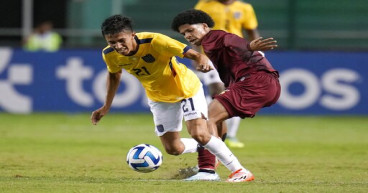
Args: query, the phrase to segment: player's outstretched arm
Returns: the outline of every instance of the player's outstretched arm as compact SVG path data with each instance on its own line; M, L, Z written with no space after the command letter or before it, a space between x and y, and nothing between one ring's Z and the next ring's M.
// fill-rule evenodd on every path
M184 55L185 58L188 58L195 61L194 65L195 65L196 70L203 72L207 72L214 69L211 65L210 66L209 60L207 56L196 51L192 49L189 49Z
M113 99L118 88L120 83L121 71L120 71L116 73L108 73L107 84L107 93L104 105L100 108L92 112L91 119L92 124L95 125L100 121L102 117L108 113L112 103Z
M279 45L275 44L278 42L272 38L263 39L263 37L260 37L254 40L249 43L249 46L252 51L264 51L271 50L277 47Z
M92 124L95 125L99 122L104 115L108 113L109 109L108 109L104 106L102 106L102 107L92 112L91 119Z

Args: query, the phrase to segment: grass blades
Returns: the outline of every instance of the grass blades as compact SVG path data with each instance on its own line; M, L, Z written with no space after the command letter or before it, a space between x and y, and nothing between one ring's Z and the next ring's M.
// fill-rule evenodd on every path
M243 119L237 137L247 145L242 149L232 149L234 153L239 159L255 176L255 181L248 183L229 184L224 181L230 173L223 165L219 167L218 172L222 178L222 182L183 182L178 174L179 169L196 165L196 154L189 154L178 156L170 156L165 153L159 139L154 133L153 119L150 114L109 114L95 127L89 121L89 114L51 114L12 115L1 113L0 122L0 192L4 193L11 192L79 192L170 193L257 192L322 192L368 192L368 117L340 116L259 116L253 119ZM164 154L163 165L155 172L144 174L131 170L125 162L126 153L133 146L142 143L155 144ZM185 127L181 133L183 137L188 137Z

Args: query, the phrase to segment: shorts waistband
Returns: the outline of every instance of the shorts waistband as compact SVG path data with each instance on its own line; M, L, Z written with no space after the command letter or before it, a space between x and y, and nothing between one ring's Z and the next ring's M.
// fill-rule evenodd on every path
M279 78L279 75L277 71L272 72L261 70L262 71L257 71L252 73L248 73L239 78L238 79L236 82L243 81L251 76L252 74L265 73L269 74L276 78Z

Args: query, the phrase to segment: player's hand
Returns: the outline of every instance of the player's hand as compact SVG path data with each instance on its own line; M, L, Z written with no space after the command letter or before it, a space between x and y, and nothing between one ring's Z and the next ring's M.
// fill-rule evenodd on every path
M210 72L208 71L213 70L213 67L207 64L198 64L196 68L196 70L203 72Z
M188 58L194 61L195 69L202 72L207 72L214 69L210 64L210 62L209 58L205 55L198 52L193 49L189 49L188 51L184 53L184 57L187 58Z
M95 125L99 122L104 115L108 113L108 111L104 106L92 112L91 119L92 124Z
M196 70L203 72L210 72L208 71L215 69L210 65L209 60L207 57L203 57L203 59L198 62L200 63L197 63Z
M254 51L264 51L271 50L277 47L279 45L275 44L278 42L272 38L262 39L264 38L260 37L256 39L252 41L251 41L249 45L251 50Z

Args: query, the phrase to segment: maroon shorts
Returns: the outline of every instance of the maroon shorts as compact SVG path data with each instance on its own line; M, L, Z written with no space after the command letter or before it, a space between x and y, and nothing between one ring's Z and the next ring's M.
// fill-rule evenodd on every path
M276 74L264 71L260 71L247 75L244 80L234 83L229 86L226 91L214 97L216 99L224 106L228 113L230 117L238 116L242 118L249 117L254 117L259 110L264 107L270 106L276 103L280 95L281 87L278 78Z

